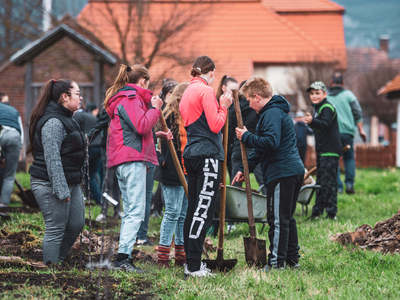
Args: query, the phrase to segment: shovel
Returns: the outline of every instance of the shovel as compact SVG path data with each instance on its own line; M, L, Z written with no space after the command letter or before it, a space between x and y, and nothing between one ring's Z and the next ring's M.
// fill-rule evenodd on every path
M168 148L171 154L173 162L179 178L179 180L182 185L183 186L186 197L188 198L188 186L181 166L174 147L172 140L167 140L167 142ZM160 118L163 132L167 132L169 129L165 119L162 113Z
M234 268L237 263L237 259L232 259L224 260L223 255L224 231L225 220L226 200L226 181L227 161L228 131L229 125L228 116L227 114L226 122L224 128L223 142L225 157L223 164L222 177L223 188L221 194L220 201L219 224L219 236L218 243L217 256L216 260L209 260L211 259L204 260L208 268L212 270L216 270L217 269L222 272L227 272Z
M32 208L38 209L39 207L39 206L35 198L31 189L26 189L28 190L23 189L23 188L17 180L18 179L15 179L15 183L17 186L19 190L18 195L20 197L24 204Z
M253 212L252 193L250 182L248 163L246 149L244 144L241 141L240 144L246 189L248 213L249 229L250 237L244 237L245 256L247 264L250 266L256 266L261 268L266 265L266 244L265 240L257 239L256 236L256 231ZM240 107L238 96L238 92L236 89L233 94L233 98L238 127L243 129L243 122Z

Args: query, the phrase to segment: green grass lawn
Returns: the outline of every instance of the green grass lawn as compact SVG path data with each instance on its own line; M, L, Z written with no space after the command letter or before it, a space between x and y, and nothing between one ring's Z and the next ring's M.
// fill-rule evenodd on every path
M400 299L400 255L388 255L342 246L330 240L333 234L351 231L363 224L373 225L377 222L389 218L400 209L400 170L393 169L387 170L358 170L355 195L340 194L338 198L338 221L333 221L322 218L316 221L310 221L301 215L300 205L296 213L301 254L301 268L296 270L271 271L267 273L246 266L242 236L247 234L247 224L238 224L236 229L226 236L224 253L226 258L238 258L238 264L230 273L224 274L218 273L214 278L194 279L184 280L182 268L161 269L152 263L137 263L147 272L143 275L126 274L122 272L111 272L112 276L117 280L118 289L123 290L136 289L138 282L146 282L140 292L146 294L141 298L147 298L162 299ZM39 298L65 298L62 290L39 285L31 286L22 286L12 289L2 289L6 284L0 282L0 298L12 299L16 296ZM29 224L37 225L43 228L41 213L36 214L12 214L13 221L0 225L14 231L30 228ZM158 235L161 219L151 218L150 235ZM29 271L26 267L0 268L0 273ZM71 272L78 274L88 274L88 271L73 269L56 272ZM42 237L43 231L34 226L31 230L37 237ZM18 177L26 187L30 182L20 173ZM154 247L142 247L148 252L152 252ZM266 229L260 238L266 239ZM111 298L118 298L119 294L113 294ZM34 272L50 273L46 270ZM213 239L215 246L218 240ZM259 230L262 224L257 224ZM91 276L97 276L94 271ZM96 215L98 211L91 214Z

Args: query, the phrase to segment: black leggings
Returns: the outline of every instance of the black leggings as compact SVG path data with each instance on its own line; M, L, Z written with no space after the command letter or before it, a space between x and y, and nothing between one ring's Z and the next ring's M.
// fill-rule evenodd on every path
M185 159L185 166L188 173L188 186L189 194L187 215L184 226L184 245L187 258L188 269L192 272L200 269L202 249L206 233L211 224L215 211L215 203L219 193L219 188L221 180L222 165L219 160L212 158L201 158L197 159Z

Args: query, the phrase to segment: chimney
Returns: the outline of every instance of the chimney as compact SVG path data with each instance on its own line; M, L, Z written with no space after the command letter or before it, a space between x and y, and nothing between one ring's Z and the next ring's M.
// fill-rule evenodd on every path
M52 0L42 0L43 14L42 30L45 32L49 30L52 24L51 19L52 4Z
M388 55L389 51L389 36L387 35L381 35L380 38L380 50L385 51Z

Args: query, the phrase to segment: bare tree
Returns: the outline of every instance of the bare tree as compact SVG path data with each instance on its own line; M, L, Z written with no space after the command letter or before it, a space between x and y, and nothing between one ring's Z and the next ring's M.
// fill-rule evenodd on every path
M100 38L102 33L97 31L96 18L102 16L101 21L106 23L117 36L119 51L122 62L127 63L140 63L149 68L161 60L165 63L169 62L165 70L178 66L185 66L191 63L194 57L192 54L186 54L181 51L180 45L184 43L185 37L198 27L209 12L210 7L205 8L205 4L199 5L178 0L167 4L154 3L144 0L127 0L118 4L114 1L110 0L103 0L104 5L99 8L95 8L79 20L79 21ZM153 11L160 8L163 5L163 10L159 12ZM122 9L116 9L116 5L122 6ZM166 75L162 71L159 77Z
M356 93L362 106L364 111L370 116L374 115L378 117L381 122L389 126L396 121L396 103L388 100L383 96L378 96L377 91L389 81L393 79L394 76L398 74L398 70L389 61L385 64L383 64L374 69L361 74L356 82L357 86L354 92Z
M16 0L0 0L0 61L4 61L28 42L32 41L38 38L42 32L41 23L43 13L42 0L32 0L28 1ZM53 20L55 16L51 16Z

